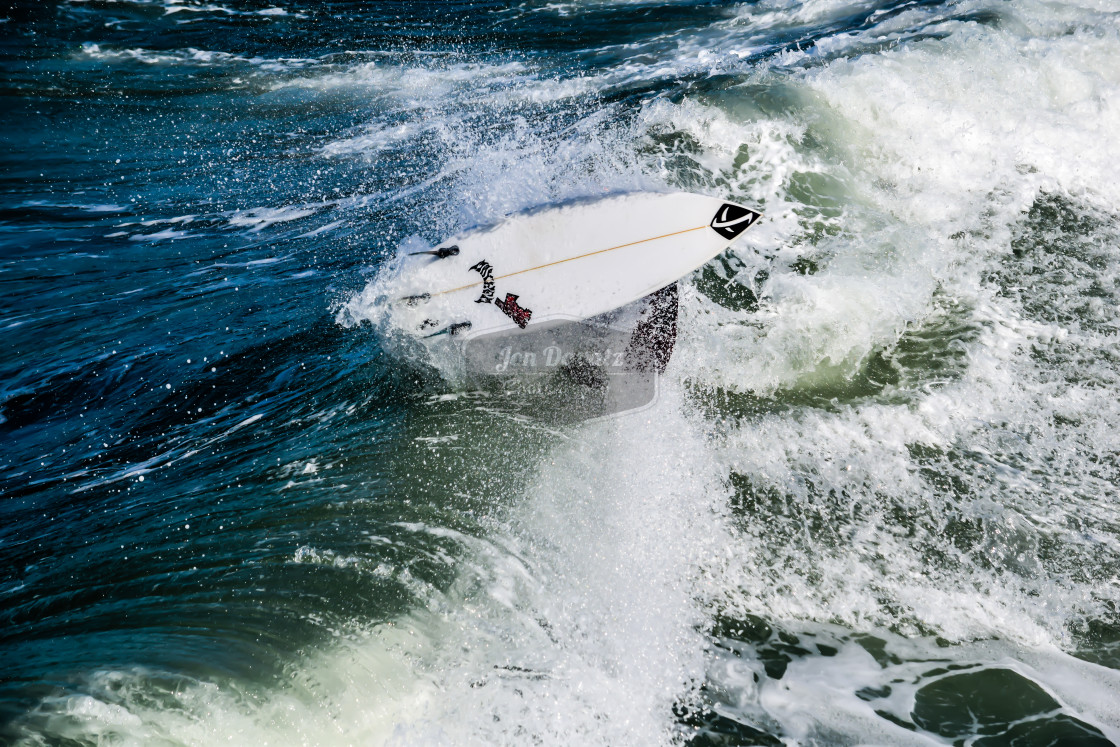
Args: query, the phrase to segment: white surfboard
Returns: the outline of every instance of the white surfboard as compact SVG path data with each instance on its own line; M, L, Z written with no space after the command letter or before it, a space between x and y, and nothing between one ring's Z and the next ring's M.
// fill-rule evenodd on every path
M673 283L719 254L760 217L760 212L721 199L689 193L633 193L545 209L511 217L498 224L457 235L430 252L410 257L390 292L390 322L399 329L423 337L448 333L468 338L491 333L536 328L557 322L582 320L616 309Z

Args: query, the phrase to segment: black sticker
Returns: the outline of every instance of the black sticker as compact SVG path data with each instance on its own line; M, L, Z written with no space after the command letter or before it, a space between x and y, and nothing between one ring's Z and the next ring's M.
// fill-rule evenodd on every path
M710 224L711 228L726 239L733 240L754 223L761 214L737 205L725 203L717 211Z
M524 329L527 325L532 315L532 311L522 307L517 303L518 295L507 293L504 300L495 301L494 304L515 322L520 328Z
M474 302L479 303L491 303L494 298L495 288L494 284L492 267L487 261L483 260L470 267L470 270L476 271L481 275L483 284L483 290L481 296Z

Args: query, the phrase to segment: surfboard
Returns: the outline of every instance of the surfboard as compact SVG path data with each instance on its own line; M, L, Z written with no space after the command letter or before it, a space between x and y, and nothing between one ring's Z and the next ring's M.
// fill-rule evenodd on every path
M718 255L761 217L760 211L706 195L679 193L630 193L542 209L513 216L497 224L456 235L431 250L409 257L391 290L391 321L395 327L423 338L447 334L469 338L499 332L515 332L561 322L588 319L633 302L676 281Z

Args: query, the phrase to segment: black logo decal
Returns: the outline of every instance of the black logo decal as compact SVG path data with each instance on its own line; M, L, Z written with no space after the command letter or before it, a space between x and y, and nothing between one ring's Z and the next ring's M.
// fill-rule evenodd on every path
M532 315L532 311L521 307L517 304L518 295L507 293L505 299L496 301L493 303L515 322L520 328L524 329L527 325Z
M734 239L749 227L760 217L759 213L750 210L730 203L725 203L718 209L709 226L723 237L730 240Z
M476 303L491 303L494 298L495 289L494 284L492 266L483 259L468 269L476 271L481 275L483 284L483 290L481 296L476 301Z

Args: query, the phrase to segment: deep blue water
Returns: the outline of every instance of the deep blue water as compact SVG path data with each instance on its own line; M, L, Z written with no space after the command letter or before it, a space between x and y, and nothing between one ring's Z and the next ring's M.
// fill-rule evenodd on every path
M301 0L79 0L6 5L0 31L0 740L17 744L409 743L738 744L1105 744L1120 739L1120 507L1119 197L1112 168L1120 162L1120 20L1108 4L921 0L761 0L757 2L305 2ZM387 344L365 290L400 251L527 208L626 189L692 189L764 207L768 224L683 284L681 341L653 412L559 429L518 417Z

